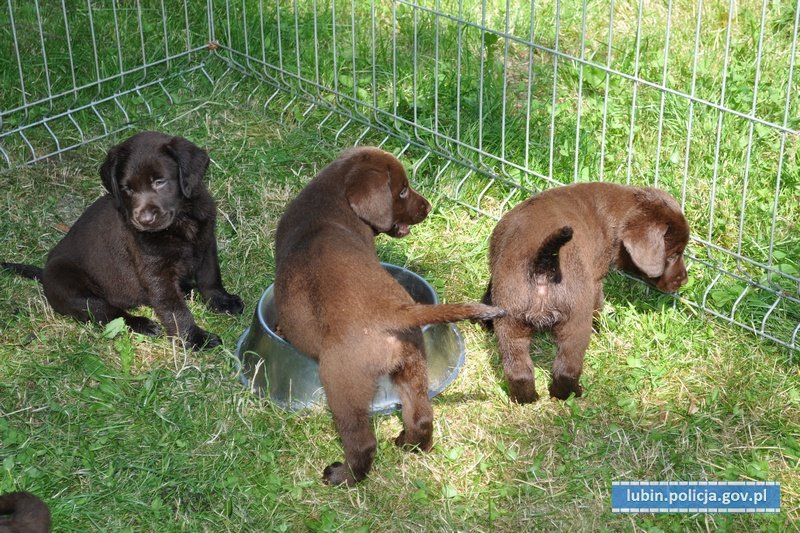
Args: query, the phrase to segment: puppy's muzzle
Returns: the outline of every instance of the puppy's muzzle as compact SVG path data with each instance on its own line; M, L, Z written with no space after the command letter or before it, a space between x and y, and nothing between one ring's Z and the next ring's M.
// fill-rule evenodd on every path
M422 202L419 208L419 221L420 221L427 217L427 216L431 210L431 204L424 198L420 197Z
M685 267L671 277L663 276L655 280L653 284L661 291L667 293L673 293L678 291L688 280L688 275Z
M172 222L173 217L171 213L166 212L155 206L149 205L133 208L131 222L136 229L140 231L150 231L148 232L160 231L168 227Z
M410 224L416 224L424 220L431 210L431 204L423 197L414 191L413 201L410 205L407 211L410 220Z

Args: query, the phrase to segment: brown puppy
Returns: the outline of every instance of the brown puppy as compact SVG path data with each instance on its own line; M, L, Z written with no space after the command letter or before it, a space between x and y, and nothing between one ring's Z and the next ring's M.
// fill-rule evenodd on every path
M603 300L602 281L610 267L614 266L643 278L662 291L674 292L688 280L682 254L689 238L688 224L675 200L666 193L655 188L638 188L607 183L582 183L547 190L519 204L502 218L493 232L490 243L490 261L491 279L483 301L502 307L508 312L507 316L493 321L512 401L525 403L537 400L529 348L534 330L552 329L558 346L549 393L553 396L565 400L572 393L579 397L582 392L579 380L592 329L592 314L601 308Z
M103 324L121 316L134 332L156 336L161 330L156 323L144 317L130 315L126 310L145 305L151 306L169 334L182 337L195 349L210 348L221 344L219 337L198 327L185 302L184 293L196 286L212 310L240 314L244 305L239 297L228 293L222 286L214 232L216 213L215 204L202 180L209 162L206 152L185 139L154 132L141 132L109 150L100 172L103 184L110 193L95 201L78 219L67 234L52 250L43 269L28 265L3 263L4 267L17 273L41 281L48 301L55 311L83 321L93 320Z
M421 325L475 318L490 319L504 314L500 309L480 304L446 305L419 305L380 265L374 246L374 237L381 232L399 238L409 233L410 226L424 220L431 205L410 187L403 166L395 157L377 148L363 147L345 151L338 159L322 170L288 206L277 227L275 297L279 325L286 338L298 349L319 360L321 381L345 450L346 463L334 463L325 468L323 478L328 484L354 483L364 478L370 469L376 449L376 439L369 420L369 410L379 376L389 374L401 400L404 429L394 443L428 451L432 444L432 410L428 395L427 369Z
M51 518L49 508L39 497L27 492L14 492L0 495L0 533L46 533L50 530Z

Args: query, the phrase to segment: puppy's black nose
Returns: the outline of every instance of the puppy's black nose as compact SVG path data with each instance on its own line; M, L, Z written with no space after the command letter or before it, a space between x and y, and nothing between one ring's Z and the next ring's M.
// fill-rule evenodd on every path
M154 209L150 208L142 208L134 211L134 217L136 221L143 225L148 225L155 221L156 217L156 213Z

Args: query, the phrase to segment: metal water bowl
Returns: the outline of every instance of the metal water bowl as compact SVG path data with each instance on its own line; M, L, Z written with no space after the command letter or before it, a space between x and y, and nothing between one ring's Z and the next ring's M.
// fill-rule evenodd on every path
M240 378L243 384L257 394L269 397L276 405L289 410L297 410L326 403L324 391L319 378L319 366L317 361L297 350L275 332L277 317L273 295L273 284L264 291L255 311L252 324L240 337L237 347L237 355L240 362ZM464 364L465 356L463 339L455 324L426 325L422 329L427 358L429 389L428 396L432 398L446 388L456 377ZM383 267L401 284L417 303L434 304L439 301L433 287L418 275L402 267L383 263ZM374 413L387 413L400 409L400 399L387 375L379 378L377 390L370 410Z

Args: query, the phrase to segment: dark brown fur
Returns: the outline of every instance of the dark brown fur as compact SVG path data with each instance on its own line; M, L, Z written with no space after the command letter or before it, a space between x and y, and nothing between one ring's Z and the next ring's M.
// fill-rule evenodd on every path
M432 444L433 413L427 394L427 367L420 325L474 318L492 318L503 313L498 309L480 304L448 305L420 305L381 267L374 246L374 237L381 232L400 238L409 232L409 227L425 219L431 205L410 187L403 167L395 157L375 147L353 148L322 170L288 206L277 227L275 298L281 332L298 349L319 360L321 380L345 451L346 464L334 463L325 468L323 478L328 484L354 483L364 478L370 469L376 449L376 440L369 419L369 409L379 376L389 374L401 399L404 429L395 442L400 446L428 451Z
M198 327L185 302L184 293L196 286L212 310L240 314L244 308L240 298L225 291L221 280L214 232L216 212L215 204L202 180L209 161L207 153L184 138L143 131L109 150L100 171L103 184L110 193L98 199L81 215L64 238L50 252L43 270L27 265L3 263L4 267L19 274L41 280L47 300L56 311L83 321L93 320L102 324L121 316L133 331L148 335L160 334L158 323L144 317L130 315L127 310L144 305L151 306L169 335L182 337L195 349L215 347L221 343L219 337Z
M493 232L490 245L491 278L484 301L501 307L509 313L494 323L512 401L525 403L537 400L529 348L534 330L552 329L558 346L549 393L564 400L572 393L579 397L582 392L579 380L592 328L593 313L601 308L603 300L602 281L610 267L614 266L644 279L662 291L674 292L687 281L687 276L682 254L690 236L688 225L675 200L664 192L653 188L638 188L605 183L583 183L551 189L522 202L503 217Z
M0 533L46 533L50 530L51 522L51 515L48 507L39 497L27 492L15 492L0 495Z

